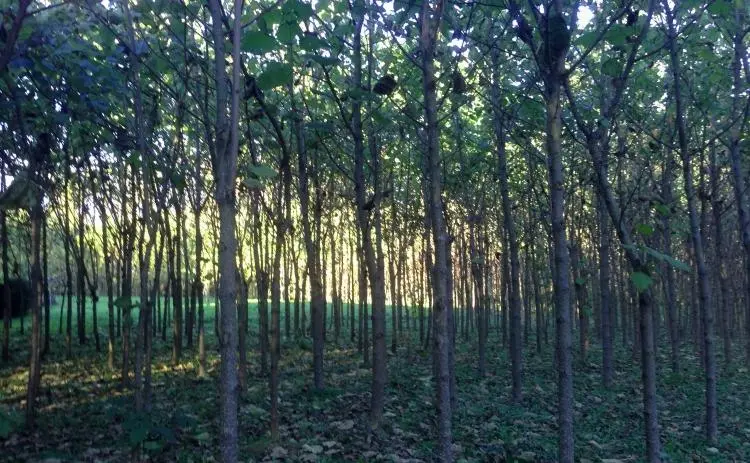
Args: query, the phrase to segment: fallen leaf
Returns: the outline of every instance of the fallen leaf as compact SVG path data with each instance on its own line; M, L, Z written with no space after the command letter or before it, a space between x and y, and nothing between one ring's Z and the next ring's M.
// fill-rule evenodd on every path
M285 458L288 454L287 450L282 447L278 446L275 446L270 454L271 457L275 459L281 459Z
M333 422L332 425L340 430L350 430L355 427L354 426L355 424L353 420L345 420L343 421Z
M323 447L319 445L314 445L304 444L302 449L310 453L317 454L323 452Z

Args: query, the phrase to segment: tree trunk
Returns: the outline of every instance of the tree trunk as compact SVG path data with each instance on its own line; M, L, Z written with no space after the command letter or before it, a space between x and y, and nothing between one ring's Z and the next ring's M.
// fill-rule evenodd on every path
M308 163L307 151L304 133L304 118L300 112L300 117L295 120L295 132L298 154L298 172L300 211L302 222L303 236L307 258L307 271L310 281L313 348L313 380L314 388L319 391L324 389L323 363L324 351L324 339L323 312L325 308L325 302L321 280L320 257L319 248L314 240L312 227L310 221L310 198L309 183L311 174L314 174ZM298 111L292 94L292 112Z
M268 304L269 280L267 272L261 269L257 272L258 286L259 339L260 369L261 376L268 375L269 339L269 327ZM241 328L244 328L243 320L240 319Z
M445 463L453 461L452 442L451 374L450 355L451 332L453 327L449 325L449 292L448 281L450 269L448 265L447 244L448 238L442 206L442 175L440 158L439 127L434 55L436 46L437 34L443 16L443 2L437 2L434 7L430 1L423 1L420 16L421 30L420 35L422 82L425 113L425 124L428 202L426 206L432 228L435 258L432 271L434 335L434 356L437 367L437 376L435 381L438 431L438 441L437 460Z
M2 360L9 363L10 357L10 352L9 348L11 324L11 291L8 283L9 277L9 261L8 250L9 244L6 212L0 209L0 241L2 248L2 266L3 288L3 333ZM0 161L0 185L3 192L6 190L6 180L4 169L4 163ZM67 245L65 248L67 258ZM63 240L67 243L67 237ZM68 350L68 358L71 354Z
M703 239L700 228L691 161L691 154L688 144L688 136L684 117L680 78L681 74L676 39L675 21L673 9L663 0L663 5L667 16L668 36L667 44L669 49L675 104L675 112L680 153L682 158L684 187L687 201L690 229L698 279L698 297L701 314L703 355L705 359L705 378L706 436L710 444L716 443L718 433L717 424L716 369L714 347L714 323L710 280L705 258Z
M599 232L598 236L599 278L599 294L602 348L602 380L605 388L611 388L614 369L611 305L610 284L610 231L609 222L606 213L606 207L603 203L601 197L597 197L596 202L597 223Z
M746 365L750 366L750 215L745 194L745 174L740 143L742 139L741 124L735 124L730 131L729 151L731 163L733 193L738 213L738 227L744 251L745 277L744 281L745 329L745 359ZM735 18L733 42L734 55L732 62L733 92L732 113L738 115L745 110L745 100L743 91L746 87L746 82L742 81L742 67L747 55L745 42L746 30L746 20L744 11L741 4L737 4L735 8Z
M171 276L172 288L173 323L172 328L173 339L172 350L172 363L176 365L180 362L182 354L183 336L183 311L182 274L182 255L181 251L182 235L182 209L181 202L177 200L176 209L176 220L175 233L172 240L172 253L174 257L174 263Z
M718 314L721 324L721 334L723 342L724 363L727 367L732 361L731 340L729 330L730 312L727 298L729 290L725 276L724 233L722 218L724 199L721 194L719 182L721 168L717 165L715 146L711 146L709 153L710 193L712 203L714 242L714 275L719 291L718 300Z
M85 278L86 269L85 264L85 244L84 240L85 224L85 211L83 187L82 175L79 170L78 179L78 198L79 202L78 206L77 223L77 247L76 264L77 270L76 274L77 280L76 290L77 302L77 330L79 342L82 345L86 343L85 321L86 319L85 311L86 301Z
M29 306L32 319L30 355L30 364L27 388L26 409L26 426L34 427L36 415L36 400L39 392L41 377L41 321L42 277L40 255L43 214L42 204L43 194L41 189L35 193L34 203L30 210L31 230L31 292ZM40 172L37 170L29 169L33 172Z
M48 225L47 217L45 214L42 227L42 237L43 269L42 273L43 289L44 317L44 342L41 356L45 356L50 350L50 325L51 321L50 306L49 281L48 264L48 252L47 231ZM96 328L96 304L94 301L94 315L93 322L97 353L100 349L98 332Z
M205 335L204 288L202 278L202 256L203 238L201 228L200 215L201 217L200 192L199 189L196 193L198 202L194 210L195 244L196 253L195 260L195 272L193 288L197 301L198 319L198 343L199 377L205 377L206 373L206 348ZM200 180L195 183L200 186Z
M221 366L220 379L221 415L220 444L222 459L225 463L235 463L239 456L238 412L239 392L238 365L237 283L236 191L237 161L239 147L239 98L242 87L240 77L240 39L242 31L241 23L243 0L235 0L232 33L232 60L231 99L225 67L225 44L222 7L219 0L210 0L209 4L212 20L212 31L215 56L216 113L216 127L215 154L213 162L216 179L216 200L219 212L219 296L221 312ZM227 112L231 107L229 120Z
M506 132L502 112L499 89L499 50L495 47L492 52L492 58L494 74L491 88L493 115L493 123L498 161L498 174L500 183L503 217L503 226L507 235L508 250L510 255L510 280L507 284L509 292L510 326L510 353L511 357L512 401L519 404L522 398L522 363L521 320L520 275L519 249L509 190L506 148ZM560 214L562 218L562 191L560 191ZM560 178L560 188L562 188L562 176ZM555 196L553 193L553 210Z

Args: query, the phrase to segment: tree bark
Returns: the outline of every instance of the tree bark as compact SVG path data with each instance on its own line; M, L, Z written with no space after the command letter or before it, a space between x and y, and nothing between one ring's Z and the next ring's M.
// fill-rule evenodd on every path
M514 403L520 403L522 399L522 370L521 317L520 274L519 247L509 190L507 163L505 122L502 113L499 84L499 49L493 47L492 55L493 81L491 88L491 92L493 115L493 126L496 145L503 217L503 226L507 235L508 250L510 255L510 279L508 283L510 319L510 353L511 357L512 399ZM526 320L527 326L530 321Z
M703 355L705 360L705 378L706 436L710 444L716 443L718 430L717 425L716 371L714 347L714 323L710 280L706 263L703 241L696 203L696 194L691 163L691 155L688 144L688 138L683 107L682 92L680 80L681 72L676 40L677 36L674 23L675 19L673 9L663 0L663 4L667 18L668 36L667 44L669 49L675 107L675 112L680 153L683 165L683 178L689 216L690 230L698 280L698 296L701 315Z
M738 226L744 253L745 275L744 287L745 309L745 359L746 365L750 366L750 227L750 214L745 193L745 176L740 144L742 139L742 133L740 124L736 124L730 131L730 138L729 149L733 191L738 214ZM735 18L733 42L733 49L734 53L732 63L733 92L732 113L737 115L744 110L745 104L742 91L747 85L742 79L742 67L747 53L744 39L746 34L746 16L741 4L737 4L735 8ZM745 79L750 80L750 75Z
M232 57L231 98L227 83L224 29L222 25L223 12L219 0L209 0L209 7L212 19L212 32L215 57L216 115L215 154L212 160L216 182L216 200L219 211L219 299L221 310L221 334L220 409L221 415L220 444L222 460L227 463L237 462L239 455L238 413L239 391L238 366L237 282L236 191L237 162L239 147L239 100L242 87L240 76L240 43L243 0L235 0L232 33Z
M438 117L437 94L434 57L438 30L442 19L444 5L442 1L423 1L420 16L421 29L420 34L422 89L424 98L428 201L426 205L432 228L432 239L434 243L434 262L432 282L433 296L434 350L433 354L437 364L437 375L435 379L438 432L437 460L445 463L453 461L452 440L451 376L450 353L450 346L453 327L449 325L450 296L449 283L449 274L448 237L442 205L442 177L439 136L440 132Z
M7 222L6 212L0 209L0 241L2 248L2 255L3 299L3 334L2 357L4 362L10 362L10 352L9 348L11 324L11 292L9 282L9 261L8 250L9 246ZM6 184L4 167L4 163L0 163L0 183L3 193L6 189Z
M43 294L41 260L42 224L44 219L43 200L44 192L43 183L45 179L43 172L50 153L50 134L44 133L38 137L36 146L29 159L29 169L33 186L33 202L30 209L30 217L31 227L30 234L31 254L30 259L31 275L30 282L31 290L29 306L32 319L30 347L30 364L27 387L26 408L26 424L31 427L35 425L36 411L36 400L39 393L41 378L41 350L42 346L41 331L41 305Z

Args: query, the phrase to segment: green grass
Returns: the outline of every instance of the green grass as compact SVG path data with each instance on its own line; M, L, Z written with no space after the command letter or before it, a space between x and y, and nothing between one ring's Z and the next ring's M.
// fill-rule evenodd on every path
M73 461L125 461L132 457L160 461L204 461L218 457L218 359L213 328L213 305L209 303L206 316L209 352L209 378L197 378L196 350L186 349L181 363L171 364L171 329L166 344L156 337L153 367L153 409L149 415L137 416L133 412L131 391L119 389L119 369L108 371L105 352L95 352L88 325L89 343L81 347L74 338L74 358L65 359L64 336L57 335L57 307L53 312L51 353L45 358L37 429L25 429L18 421L23 405L27 376L28 337L19 335L17 320L13 330L13 362L0 368L0 440L10 452L0 452L0 460L27 461L53 457ZM415 333L401 344L397 355L389 355L385 426L375 431L368 429L370 372L346 335L336 343L330 331L325 356L326 392L313 393L309 342L286 338L282 344L281 411L281 439L273 443L268 436L267 379L260 374L257 350L257 309L251 304L249 373L240 408L241 454L245 460L260 460L276 454L279 460L321 461L430 460L435 445L433 391L430 355L417 345ZM457 340L456 365L458 392L453 427L458 457L470 461L556 461L556 393L552 346L546 346L543 355L535 354L533 337L525 350L524 398L521 404L510 403L509 357L493 327L488 344L488 376L478 379L476 343ZM694 352L687 346L680 352L684 370L677 374L669 372L666 349L660 349L659 399L662 440L668 461L750 461L750 373L736 364L722 370L718 382L720 441L712 450L703 438L703 378ZM593 346L586 364L577 360L575 371L575 407L576 455L584 460L618 459L622 461L643 461L644 447L641 413L640 368L630 351L618 343L616 376L610 391L600 386L600 348ZM98 305L102 348L106 349L106 300Z

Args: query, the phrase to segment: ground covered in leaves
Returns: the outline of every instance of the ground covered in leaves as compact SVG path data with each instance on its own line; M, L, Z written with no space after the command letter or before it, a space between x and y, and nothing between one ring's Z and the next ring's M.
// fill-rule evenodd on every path
M132 413L132 395L119 387L119 373L106 369L106 353L96 353L92 344L76 348L74 360L64 360L63 336L56 336L43 368L43 390L36 429L26 429L22 421L27 375L27 339L15 333L12 346L15 361L0 368L0 461L212 461L218 458L218 361L214 336L209 336L211 351L209 377L199 380L194 351L186 350L184 362L175 366L170 363L170 347L157 339L153 376L153 411L146 416ZM389 355L385 426L374 431L367 426L370 374L354 344L346 340L334 341L331 333L325 352L326 391L311 391L311 353L308 339L284 341L280 395L281 437L276 443L267 437L268 413L267 380L259 374L258 355L251 353L249 383L241 398L241 456L246 461L384 461L407 462L431 461L435 443L433 392L430 355L413 340L402 343L397 355ZM546 346L541 356L535 353L533 339L525 349L524 401L517 406L510 403L509 357L494 328L489 338L489 375L478 378L475 343L459 340L456 362L458 391L453 430L458 461L554 461L556 453L556 395L552 345ZM662 438L666 461L750 461L750 373L738 364L722 369L719 384L720 442L710 447L703 438L703 381L697 358L688 346L682 352L683 372L671 374L665 357L660 360L659 397ZM611 391L600 387L599 351L593 347L587 362L577 361L575 379L576 454L580 461L631 462L642 461L644 446L641 415L640 368L630 349L618 345L616 378ZM257 336L252 332L249 338L253 349Z

